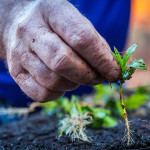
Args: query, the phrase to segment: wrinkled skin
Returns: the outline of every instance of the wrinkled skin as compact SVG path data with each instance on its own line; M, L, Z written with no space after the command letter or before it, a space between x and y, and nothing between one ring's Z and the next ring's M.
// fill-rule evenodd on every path
M55 99L63 95L65 92L76 88L80 85L93 85L101 83L106 79L110 82L114 82L118 80L120 76L120 70L118 65L112 54L109 46L105 40L100 36L89 21L83 16L80 13L75 7L65 0L42 0L32 2L19 14L14 19L9 29L5 35L9 41L5 45L7 49L7 61L10 74L23 91L30 97L40 102L44 102Z

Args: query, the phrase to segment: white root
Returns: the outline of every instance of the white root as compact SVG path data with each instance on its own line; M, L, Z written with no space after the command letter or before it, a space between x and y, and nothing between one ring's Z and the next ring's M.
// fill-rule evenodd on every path
M86 113L84 114L82 114L78 112L75 112L77 113L72 116L72 117L67 115L64 119L60 121L60 129L59 127L60 134L58 138L59 140L63 133L64 133L70 137L73 142L77 140L80 140L86 142L91 142L92 140L91 138L87 136L85 132L86 128L86 125L90 124L92 119L92 117L87 115Z

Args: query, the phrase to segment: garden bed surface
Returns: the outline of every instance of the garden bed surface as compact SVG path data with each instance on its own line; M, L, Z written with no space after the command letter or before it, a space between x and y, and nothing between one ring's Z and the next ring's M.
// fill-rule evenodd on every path
M8 125L2 126L0 128L0 150L36 150L102 150L119 150L124 149L122 150L130 149L139 150L137 149L144 150L150 150L150 118L148 114L146 118L142 118L142 120L138 119L128 119L130 120L134 120L132 123L131 128L134 132L133 133L133 138L135 142L136 143L130 144L132 145L127 146L127 142L121 141L124 135L124 125L119 120L119 124L117 127L113 128L105 129L107 128L102 128L97 130L93 129L88 129L86 133L94 139L91 143L87 143L79 141L73 142L66 136L65 135L59 139L58 141L56 137L58 136L57 132L58 132L57 128L58 120L54 117L45 116L38 114L34 114L28 118L21 121L12 123Z

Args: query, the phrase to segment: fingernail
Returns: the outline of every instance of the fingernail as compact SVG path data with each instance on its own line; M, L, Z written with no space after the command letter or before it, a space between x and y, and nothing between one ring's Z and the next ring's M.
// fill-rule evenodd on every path
M107 75L106 78L109 82L113 83L114 82L118 82L116 81L120 80L121 74L121 70L119 69L115 69L111 70Z

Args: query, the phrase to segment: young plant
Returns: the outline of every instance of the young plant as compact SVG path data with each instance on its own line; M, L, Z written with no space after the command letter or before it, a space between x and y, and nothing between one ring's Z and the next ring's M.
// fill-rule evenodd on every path
M141 59L137 59L133 61L129 64L127 65L128 62L131 57L136 49L137 45L138 44L136 44L132 45L132 46L128 48L123 57L120 54L116 48L114 48L115 53L112 52L118 62L119 65L121 69L121 78L119 82L120 88L120 100L123 111L123 116L124 116L127 133L127 142L128 140L127 144L129 145L132 140L130 134L131 133L130 130L130 123L129 123L127 114L123 99L122 89L122 85L125 81L130 79L135 71L136 69L147 70L146 66L143 60Z
M72 104L70 112L70 115L66 115L66 117L59 122L59 135L58 139L60 139L60 138L64 132L65 134L70 136L72 141L74 142L76 139L79 140L86 142L90 142L91 140L91 138L86 135L85 130L87 125L91 123L92 117L87 114L89 113L82 113L77 110L76 99L77 98L73 97L71 102Z

